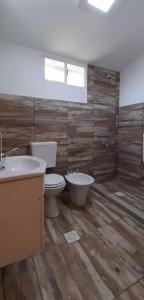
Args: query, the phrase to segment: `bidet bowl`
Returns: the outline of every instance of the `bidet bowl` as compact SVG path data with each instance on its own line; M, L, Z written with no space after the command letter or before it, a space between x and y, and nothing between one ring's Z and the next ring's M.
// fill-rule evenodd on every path
M75 185L82 186L90 185L94 182L94 178L91 176L83 173L77 172L79 173L73 172L75 173L70 173L69 175L65 175L66 180L70 183Z
M94 182L94 178L86 174L82 173L72 173L70 174L65 176L66 179L69 185L70 195L71 200L75 205L79 207L84 206L85 206L87 200L88 192L90 185Z

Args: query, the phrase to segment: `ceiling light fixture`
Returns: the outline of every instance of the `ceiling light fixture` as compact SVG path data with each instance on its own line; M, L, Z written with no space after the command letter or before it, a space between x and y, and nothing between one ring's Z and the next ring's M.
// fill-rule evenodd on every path
M106 13L107 12L108 12L111 7L115 1L116 0L86 0L89 2L87 3L101 10Z

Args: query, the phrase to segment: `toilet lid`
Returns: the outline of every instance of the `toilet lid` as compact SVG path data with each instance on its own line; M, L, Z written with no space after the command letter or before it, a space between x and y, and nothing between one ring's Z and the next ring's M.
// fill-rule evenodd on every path
M46 175L45 176L45 186L58 186L64 183L65 181L63 177L63 176L56 174L48 174Z

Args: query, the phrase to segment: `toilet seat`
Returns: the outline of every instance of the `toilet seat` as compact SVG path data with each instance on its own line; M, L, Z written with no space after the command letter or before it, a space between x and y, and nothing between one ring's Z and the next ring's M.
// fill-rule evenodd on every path
M45 187L46 189L51 188L57 188L63 186L65 184L65 180L63 176L56 174L46 174L45 177Z

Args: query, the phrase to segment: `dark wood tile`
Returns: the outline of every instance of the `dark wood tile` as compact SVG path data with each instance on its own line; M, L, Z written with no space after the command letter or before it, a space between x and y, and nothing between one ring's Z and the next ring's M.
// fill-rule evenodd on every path
M74 162L82 160L80 161L83 161L92 160L93 158L93 144L89 145L90 144L85 144L81 145L74 143L76 144L68 145L68 162L73 162L74 160Z
M75 121L85 120L88 121L94 120L94 114L93 105L87 104L80 104L72 103L68 103L68 122Z
M117 300L134 300L132 299L143 300L144 298L144 287L141 282L141 279L140 281L131 287L126 291L124 293L123 292L121 296L116 299Z
M11 117L11 116L9 117L0 117L0 128L2 128L4 132L3 137L4 141L5 139L10 140L18 139L31 140L29 139L34 140L34 118Z
M143 139L143 104L134 104L136 105L131 105L123 107L120 108L119 123L119 153L118 166L119 172L122 178L127 178L127 179L132 181L133 180L138 182L142 180L143 173L142 170L143 170L142 155L143 145L142 147Z
M95 157L100 154L106 154L110 155L111 152L115 153L114 164L116 164L117 150L117 120L118 102L119 80L119 74L113 71L89 65L88 70L87 89L88 87L88 103L81 103L61 101L55 101L51 99L45 99L6 95L0 95L0 129L5 129L4 142L4 151L8 150L14 146L20 145L19 154L30 154L30 141L49 141L53 140L58 142L58 146L57 165L55 170L61 173L66 171L66 169L79 168L85 172L94 175L93 165ZM103 175L107 168L103 159L100 159L99 167ZM110 174L113 169L111 166Z
M63 101L57 101L45 99L35 99L35 116L39 118L53 118L57 120L58 119L67 118L67 102Z
M16 96L0 94L0 116L4 116L23 117L33 117L34 115L34 98L27 97L21 96Z
M67 138L67 120L65 119L58 119L56 120L52 118L36 118L35 121L35 139L52 140L56 138L63 138L61 139Z
M29 155L31 154L30 143L33 140L29 140L17 139L13 140L7 139L9 140L4 140L3 143L3 151L4 153L7 152L13 148L18 148L16 147L20 148L13 154L16 155Z
M137 222L123 211L109 201L106 194L102 196L95 191L91 189L89 195L89 201L85 208L79 210L70 206L69 198L67 202L58 201L61 213L57 218L45 220L45 251L26 260L6 267L0 270L0 300L23 300L28 299L33 300L37 299L64 300L70 299L85 300L143 300L144 292L144 227ZM133 186L127 185L118 180L102 184L113 191L120 185L122 191L127 193L127 198L130 193L133 198L142 197L142 188L138 189ZM65 240L64 233L71 230L76 230L80 235L80 241L68 245Z

